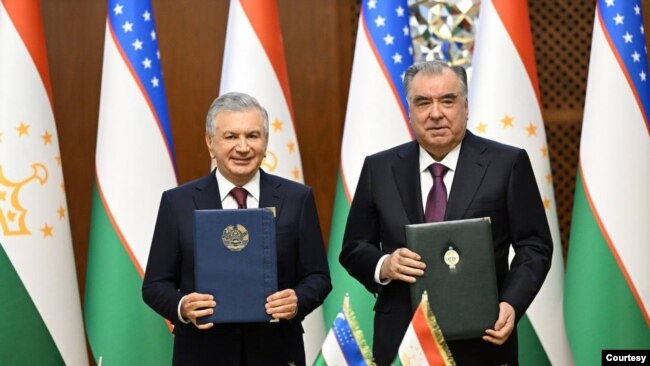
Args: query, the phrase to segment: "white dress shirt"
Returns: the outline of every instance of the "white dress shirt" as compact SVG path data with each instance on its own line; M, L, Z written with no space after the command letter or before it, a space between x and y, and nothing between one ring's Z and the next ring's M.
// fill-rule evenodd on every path
M437 161L421 146L419 146L419 165L420 177L421 195L423 211L426 211L426 204L429 193L433 186L433 177L428 168L432 164L436 162L446 166L448 170L443 179L446 189L448 198L450 192L458 161L460 149L462 144L462 141L448 153L441 161ZM388 279L382 281L380 278L380 273L383 262L389 257L388 253L379 259L374 274L375 283L376 282L383 285L386 285L392 281Z

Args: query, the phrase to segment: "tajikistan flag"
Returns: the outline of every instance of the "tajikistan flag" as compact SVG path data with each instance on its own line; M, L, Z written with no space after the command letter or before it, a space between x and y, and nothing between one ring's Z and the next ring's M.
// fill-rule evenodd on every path
M565 303L567 332L577 365L591 365L601 363L601 349L650 349L650 189L650 140L648 116L650 109L650 82L640 1L607 0L598 2L596 9L580 149L580 163L577 178L567 268Z
M293 112L279 19L276 0L232 0L230 6L221 79L220 94L231 92L243 92L256 98L269 114L269 139L267 151L262 167L266 172L303 183L302 165L293 120Z
M541 113L541 104L527 4L525 0L483 0L479 12L480 25L477 32L473 61L473 70L469 93L469 116L468 129L481 136L525 149L529 155L546 212L554 245L551 268L539 293L518 325L520 350L519 357L522 363L535 364L571 365L573 361L568 345L563 318L563 295L564 265L545 128Z
M52 94L39 0L1 0L0 5L0 286L2 293L0 304L0 363L8 365L86 365L88 361L84 336L65 190L57 132L52 107Z
M398 366L404 365L455 366L456 364L443 336L436 319L430 307L427 292L424 291L421 301L415 312L402 341L400 345L395 365Z
M302 183L304 182L300 153L294 125L290 90L277 5L275 0L231 0L229 12L221 79L220 94L236 91L248 94L256 98L269 114L269 138L267 151L261 167L267 172ZM306 359L308 364L314 360L325 336L322 309L319 307L306 317L303 322Z
M328 259L334 288L325 303L325 314L326 324L332 323L340 308L340 300L346 293L350 294L352 305L359 313L359 325L371 342L373 334L373 313L374 297L340 265L338 259L341 249L344 231L350 207L365 157L372 154L412 140L407 111L407 103L402 81L404 73L413 62L411 39L408 22L409 14L406 0L394 1L379 1L362 1L362 8L359 20L341 152L341 169L337 184L328 252Z
M177 185L170 128L151 0L109 0L106 24L103 71L96 155L96 185L94 189L87 275L85 307L86 324L89 341L96 362L114 365L162 365L171 363L172 336L166 322L143 302L141 292L143 270L146 265L160 198L162 192Z

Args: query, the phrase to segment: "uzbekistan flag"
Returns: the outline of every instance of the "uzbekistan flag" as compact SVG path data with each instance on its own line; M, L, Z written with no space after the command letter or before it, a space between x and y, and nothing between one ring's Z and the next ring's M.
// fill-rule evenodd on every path
M395 365L419 365L442 366L451 366L456 364L445 341L436 319L430 307L426 290L423 295L420 303L414 314L411 322L400 345Z
M256 98L269 114L269 139L266 155L261 168L270 173L299 182L304 183L300 153L294 125L290 90L277 5L275 0L232 0L230 6L221 79L220 94L234 91L246 93ZM322 308L319 307L306 317L303 322L306 360L310 364L315 358L325 336L325 329L323 321Z
M0 286L2 293L0 312L0 363L10 365L87 365L88 361L84 336L65 190L57 132L52 105L52 94L41 14L40 2L36 0L1 0L0 5Z
M123 365L158 365L171 363L172 336L164 319L146 306L142 299L141 288L159 203L162 192L177 185L172 141L151 1L109 0L104 50L104 59L96 155L96 186L94 191L88 261L85 309L86 324L89 341L96 362Z
M367 344L349 302L349 296L346 293L341 310L337 314L329 331L321 349L321 353L315 364L316 365L338 366L351 365L359 366L374 365L371 350Z
M480 23L477 33L473 61L473 70L469 93L470 119L467 127L478 135L525 149L530 158L551 231L554 248L551 268L539 293L518 325L520 348L519 359L524 364L546 364L569 365L573 363L564 326L563 303L564 264L545 129L541 111L541 104L527 4L525 0L483 0L481 4L479 19Z
M341 152L341 170L337 184L328 252L328 259L334 287L324 306L326 324L332 324L340 306L332 299L340 299L347 293L351 294L352 304L356 309L360 309L359 326L372 341L373 329L373 313L374 297L340 265L338 260L349 210L365 157L369 155L412 140L412 136L408 119L406 95L402 85L403 74L413 62L408 6L406 0L394 1L363 0L359 21Z
M650 215L650 126L647 118L650 107L650 92L646 46L640 1L604 0L598 2L596 9L580 149L580 163L577 178L567 268L565 307L567 332L576 363L582 365L600 364L602 349L650 349L650 226L648 222Z

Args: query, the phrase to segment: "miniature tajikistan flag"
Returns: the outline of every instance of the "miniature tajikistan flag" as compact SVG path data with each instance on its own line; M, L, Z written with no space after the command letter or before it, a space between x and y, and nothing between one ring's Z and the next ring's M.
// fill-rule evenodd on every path
M427 292L425 290L420 303L414 314L411 322L408 327L398 351L398 358L394 364L397 365L408 365L452 366L456 364L446 343L429 304Z

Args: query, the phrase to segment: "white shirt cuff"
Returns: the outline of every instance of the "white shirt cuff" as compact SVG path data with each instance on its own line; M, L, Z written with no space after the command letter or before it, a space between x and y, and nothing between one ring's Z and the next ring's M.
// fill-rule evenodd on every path
M191 322L190 320L186 320L182 317L181 312L181 307L184 300L187 295L186 295L182 297L178 304L177 311L177 313L179 321L185 324L189 324Z
M377 264L374 274L374 278L375 282L382 285L386 285L390 283L392 280L390 279L386 279L386 280L382 282L380 278L381 268L384 262L390 255L387 254L380 258L380 259Z

